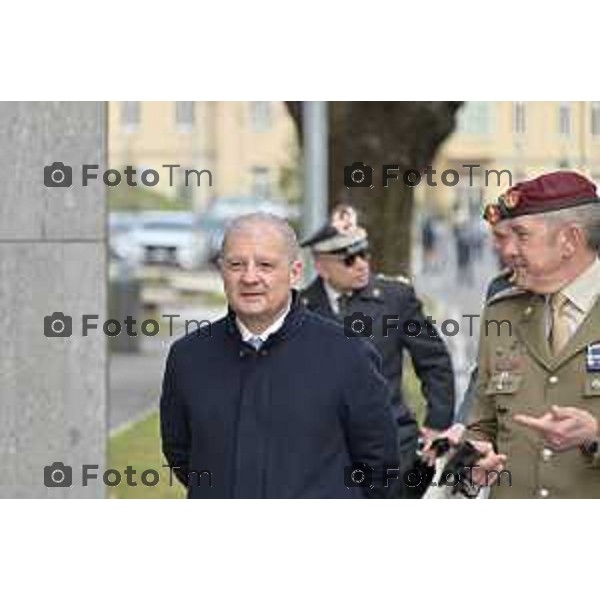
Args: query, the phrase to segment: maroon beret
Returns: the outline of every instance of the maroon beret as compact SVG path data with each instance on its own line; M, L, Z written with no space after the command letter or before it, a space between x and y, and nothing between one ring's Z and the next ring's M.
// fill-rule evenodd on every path
M533 179L517 183L500 196L497 202L487 205L484 212L484 218L492 225L501 220L531 214L541 213L571 208L582 205L600 201L596 191L596 185L581 174L571 171L556 171Z

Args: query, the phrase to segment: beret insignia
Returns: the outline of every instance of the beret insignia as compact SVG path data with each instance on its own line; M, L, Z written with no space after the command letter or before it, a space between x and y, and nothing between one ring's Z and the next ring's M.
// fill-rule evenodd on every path
M521 199L521 193L517 190L512 190L503 195L503 200L504 204L507 208L511 210L517 207Z
M491 225L495 225L497 223L501 220L501 212L497 204L487 204L484 210L484 219L488 221Z

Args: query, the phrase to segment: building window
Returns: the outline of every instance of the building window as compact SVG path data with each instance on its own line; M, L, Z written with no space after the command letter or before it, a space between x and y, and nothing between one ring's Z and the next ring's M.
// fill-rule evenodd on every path
M459 132L472 135L485 135L489 133L490 117L490 102L466 102L463 106L458 116L458 120L457 127Z
M177 127L180 131L190 131L194 128L195 120L195 102L191 101L177 101L175 104L175 119Z
M272 117L271 112L271 102L265 101L259 102L251 102L250 105L252 123L253 129L257 132L267 131L271 126Z
M141 118L140 102L138 101L121 102L121 120L123 129L127 132L135 132L139 129Z
M600 102L596 101L591 103L591 132L593 136L600 136Z
M524 134L526 131L526 107L525 102L520 101L518 102L514 102L513 107L513 130L515 134Z
M559 133L564 136L570 136L571 132L571 108L569 103L561 103L559 106Z
M271 193L271 185L269 169L265 167L253 167L252 172L252 195L261 199L266 199L270 197Z

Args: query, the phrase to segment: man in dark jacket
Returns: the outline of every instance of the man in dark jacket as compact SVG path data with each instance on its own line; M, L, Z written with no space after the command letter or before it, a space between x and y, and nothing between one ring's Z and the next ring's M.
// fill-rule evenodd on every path
M362 340L349 340L340 327L304 309L292 289L301 274L296 237L285 221L270 215L257 214L236 218L226 232L220 264L230 311L226 317L175 342L170 351L165 372L161 400L161 430L164 454L174 474L187 487L190 498L349 498L386 496L392 493L398 467L396 430L391 408L392 391L378 369L378 355Z

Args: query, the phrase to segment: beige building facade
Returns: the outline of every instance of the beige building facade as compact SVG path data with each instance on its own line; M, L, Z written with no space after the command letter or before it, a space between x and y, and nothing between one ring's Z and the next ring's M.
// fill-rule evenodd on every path
M205 102L201 101L169 102L109 102L109 166L122 171L126 165L134 166L138 178L142 170L153 169L159 173L159 180L152 190L168 197L178 197L189 201L192 208L201 209L217 198L254 196L270 199L286 197L286 174L293 170L297 153L294 127L283 102ZM163 165L180 165L177 167L163 167Z
M439 150L432 167L437 173L431 178L437 182L437 186L428 186L425 179L417 186L416 197L424 209L427 205L430 210L447 213L459 206L463 208L470 207L472 213L478 212L483 204L494 199L512 183L553 170L572 169L584 173L600 184L600 102L556 102L483 101L465 103L459 114L456 130ZM457 185L442 185L441 176L445 170L454 170L459 174ZM448 183L453 183L457 178L450 171L445 178Z
M109 166L121 171L129 164L139 172L148 169L156 170L160 177L153 190L165 196L183 198L195 209L206 208L215 198L252 196L272 199L298 195L297 167L298 157L297 141L293 123L282 101L232 102L178 101L153 102L109 102ZM438 185L428 185L425 175L415 190L416 197L423 210L449 214L458 206L475 215L487 201L493 200L513 182L551 170L566 168L578 170L600 182L600 102L582 101L525 102L521 101L474 101L465 103L460 111L456 130L438 151L429 179Z

